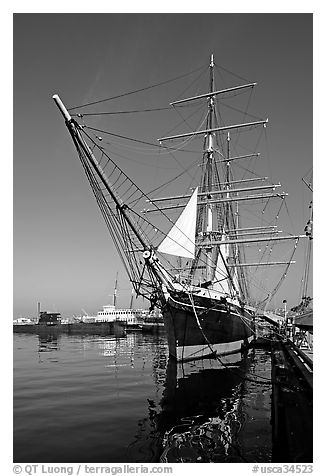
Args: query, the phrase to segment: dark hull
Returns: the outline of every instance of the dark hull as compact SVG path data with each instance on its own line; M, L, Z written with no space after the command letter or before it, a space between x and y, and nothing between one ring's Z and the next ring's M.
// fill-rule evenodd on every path
M174 294L169 296L163 311L164 321L168 337L169 353L178 360L192 360L207 357L215 353L219 355L226 355L239 352L248 345L254 334L254 318L249 312L237 305L198 296L194 301L195 309L187 296Z

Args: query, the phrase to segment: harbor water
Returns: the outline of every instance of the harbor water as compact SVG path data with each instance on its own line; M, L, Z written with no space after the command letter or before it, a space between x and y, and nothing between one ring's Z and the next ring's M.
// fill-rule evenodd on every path
M41 334L14 334L14 462L66 463L71 462L144 462L271 462L272 443L271 430L271 387L268 383L271 367L269 351L255 348L239 362L208 360L178 365L168 357L167 341L164 334L143 334L137 331L120 337L113 335L106 336L54 334L48 333Z

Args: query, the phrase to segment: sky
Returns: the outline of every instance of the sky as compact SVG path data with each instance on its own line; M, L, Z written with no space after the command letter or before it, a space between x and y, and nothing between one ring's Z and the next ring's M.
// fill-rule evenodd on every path
M261 116L269 118L269 150L271 158L271 175L289 195L287 203L291 220L290 232L301 234L308 217L309 194L301 179L312 169L313 139L313 46L312 15L295 13L169 14L38 14L14 14L13 47L13 284L13 316L36 316L37 302L41 302L42 310L59 311L65 318L84 311L94 315L103 305L111 302L116 273L119 272L118 307L129 306L131 288L108 233L61 117L52 100L52 95L57 92L69 106L119 94L181 75L205 64L212 52L217 63L243 77L257 82L259 86L255 105ZM299 262L279 294L280 303L285 297L291 306L298 303L303 254L298 253ZM118 124L112 123L112 129L119 132ZM154 92L150 96L152 104L156 104ZM136 137L137 129L129 134Z

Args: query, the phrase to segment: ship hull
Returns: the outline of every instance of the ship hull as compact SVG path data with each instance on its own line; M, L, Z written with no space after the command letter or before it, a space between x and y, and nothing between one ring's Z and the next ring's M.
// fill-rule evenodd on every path
M232 362L239 360L241 351L248 347L253 338L254 332L254 317L247 311L238 305L221 300L208 299L200 297L191 301L186 296L168 295L163 311L164 322L168 338L169 352L172 357L179 361L195 360L209 357L213 355L220 356L232 356Z

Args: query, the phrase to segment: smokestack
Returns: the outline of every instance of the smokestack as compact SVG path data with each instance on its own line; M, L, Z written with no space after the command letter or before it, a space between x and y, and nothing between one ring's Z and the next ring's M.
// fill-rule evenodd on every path
M133 302L134 294L134 290L132 287L131 294L130 309L133 309Z
M114 307L116 307L117 297L117 293L118 277L118 271L116 275L115 285L113 299L113 303Z

